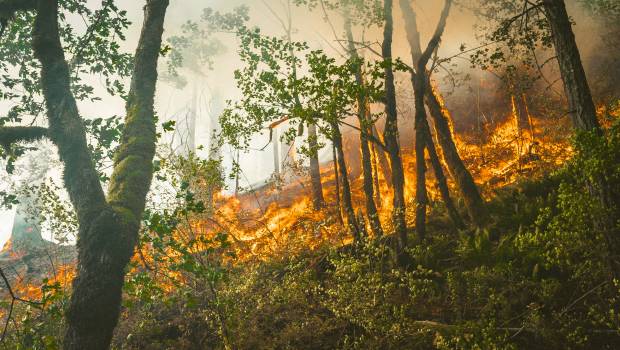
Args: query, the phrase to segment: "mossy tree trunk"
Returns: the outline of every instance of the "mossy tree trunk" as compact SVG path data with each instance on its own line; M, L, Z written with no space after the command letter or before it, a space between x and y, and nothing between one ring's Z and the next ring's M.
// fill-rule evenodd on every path
M38 0L36 6L36 16L33 33L33 47L36 57L41 63L41 83L46 103L49 126L48 137L57 145L60 158L64 165L63 179L78 218L79 228L77 245L78 251L77 275L73 282L73 290L67 313L67 328L64 341L64 349L108 349L119 316L125 269L133 253L138 237L138 232L153 173L152 164L155 152L156 128L153 106L157 73L157 67L168 0L147 0L143 27L135 57L133 74L122 140L114 164L114 168L107 197L104 193L86 141L86 132L70 87L70 68L65 58L60 38L58 20L59 13L58 0Z

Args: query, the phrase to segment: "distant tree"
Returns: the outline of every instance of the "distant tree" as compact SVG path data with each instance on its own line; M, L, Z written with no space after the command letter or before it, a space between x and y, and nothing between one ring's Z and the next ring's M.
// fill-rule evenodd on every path
M40 67L40 72L29 77L23 76L17 83L33 83L42 89L31 88L31 97L41 93L45 104L38 109L46 111L48 128L2 125L3 145L46 137L56 145L64 168L63 179L78 218L78 267L70 303L67 312L67 328L64 343L64 349L108 349L119 315L125 268L133 254L152 175L156 139L156 118L153 105L157 75L157 62L160 55L163 26L168 0L147 0L142 31L132 65L126 66L127 70L119 70L123 77L133 65L132 83L127 97L127 111L120 145L115 155L113 171L106 196L87 141L84 121L78 111L76 100L88 97L92 90L80 85L75 72L101 73L108 77L119 71L114 64L119 45L112 37L116 34L122 38L128 23L113 1L104 0L102 9L93 13L81 2L50 0L0 1L0 12L3 18L17 18L10 28L12 34L6 40L16 39L16 33L25 33L32 29L32 35L22 36L22 41L13 44L13 57L26 51L27 67ZM85 37L70 36L65 23L65 12L76 12L89 17L91 21ZM21 111L37 111L26 96ZM123 92L119 81L110 85L110 92ZM63 42L72 49L73 58L71 62L66 61L67 48L63 48ZM10 121L19 122L16 109ZM10 56L10 50L2 50Z

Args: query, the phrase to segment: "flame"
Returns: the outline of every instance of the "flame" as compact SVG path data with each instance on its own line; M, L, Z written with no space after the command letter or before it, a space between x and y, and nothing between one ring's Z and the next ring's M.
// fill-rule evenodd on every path
M321 171L324 193L328 207L318 211L313 210L309 186L300 185L299 181L286 184L278 188L266 186L253 192L234 196L216 192L213 199L213 211L203 215L197 215L178 227L173 234L175 239L189 245L189 253L204 259L201 263L238 264L245 261L260 260L293 255L303 251L317 249L327 244L334 246L347 244L352 239L337 219L338 213L334 210L336 188L334 168L331 163L323 165ZM530 128L520 129L517 120L517 109L513 98L511 112L502 122L489 126L484 144L480 142L480 135L462 134L455 138L458 150L486 196L490 195L493 189L512 183L523 177L530 177L558 167L574 154L569 141L571 129L567 119L545 118L529 115ZM165 292L173 292L181 284L190 282L192 277L172 267L184 254L169 248L163 255L155 255L152 247L146 246L140 249L134 258L134 267L130 274L149 268ZM392 193L388 181L378 166L380 201L378 206L379 217L386 231L390 230L392 210ZM410 208L415 196L416 163L414 149L404 147L401 152L405 175L405 196ZM363 175L350 177L352 199L356 210L364 211ZM195 238L201 237L211 239L221 232L229 234L230 249L236 254L227 255L220 252L211 257L204 252L218 251L218 245L208 240L200 241ZM73 279L75 272L72 266L63 266L53 280L65 286ZM35 299L41 296L40 288L32 284L23 284L18 287L19 293ZM430 200L434 200L440 197L429 165L428 187ZM600 109L616 118L620 118L620 109L609 111ZM413 221L412 213L407 214L408 221ZM440 100L444 113L450 114ZM454 194L454 183L449 182Z

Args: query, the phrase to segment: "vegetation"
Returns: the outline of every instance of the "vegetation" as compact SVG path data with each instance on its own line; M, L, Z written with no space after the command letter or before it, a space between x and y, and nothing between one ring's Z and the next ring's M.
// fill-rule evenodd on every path
M252 9L244 5L227 13L205 8L199 20L186 22L179 30L167 27L168 0L145 0L143 21L135 55L124 54L118 41L127 39L131 26L119 1L103 0L97 10L84 0L0 0L0 98L11 103L0 120L0 145L8 188L0 187L2 206L16 209L21 222L0 254L0 313L2 320L0 344L8 349L616 349L620 347L620 91L612 71L592 90L566 4L598 18L610 28L619 14L614 1L512 0L442 1L425 46L416 2L364 0L297 0L284 2L284 16L268 1L262 2L279 27L276 35L252 25ZM195 78L219 74L213 69L232 43L240 62L230 80L241 94L216 113L220 123L210 133L208 156L199 155L196 108L191 122L184 124L155 112L158 76L180 90ZM494 124L477 121L477 128L438 77L444 72L456 91L467 90L467 75L489 73L497 78L484 97L501 118ZM454 11L469 11L485 24L476 30L481 45L441 57ZM311 43L297 39L295 10L319 15L336 38L332 50L315 48ZM274 145L275 171L264 186L239 186L246 171L239 154L264 151ZM108 95L125 101L125 117L85 117L77 108L105 97L90 82L98 76ZM408 57L395 57L398 32L406 35ZM189 136L181 152L174 137L182 127ZM548 76L556 76L564 91L554 96ZM18 237L32 234L38 245L16 245ZM49 248L60 247L69 262L59 263ZM610 46L604 53L606 62L616 60L619 52ZM50 232L56 243L42 243L42 231ZM255 143L266 136L268 144L257 151ZM41 159L52 148L59 159ZM367 38L366 30L376 32L377 42ZM224 147L234 149L236 156L225 156ZM75 25L73 18L82 18L86 28ZM54 165L62 175L46 175ZM296 158L283 161L294 149ZM76 253L66 253L74 241ZM551 57L541 65L541 54Z

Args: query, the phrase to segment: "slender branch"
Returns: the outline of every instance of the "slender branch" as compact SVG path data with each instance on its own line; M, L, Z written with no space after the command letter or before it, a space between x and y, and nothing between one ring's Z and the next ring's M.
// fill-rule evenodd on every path
M34 306L38 308L41 303L31 301L23 299L17 296L13 290L9 281L6 275L0 266L0 276L4 282L11 297L11 302L7 316L2 333L0 337L0 343L3 343L6 337L8 329L8 324L12 318L12 314L14 309L15 302L23 302Z

